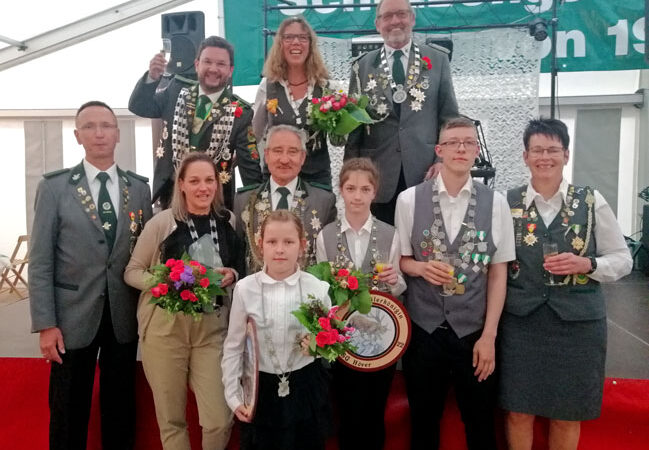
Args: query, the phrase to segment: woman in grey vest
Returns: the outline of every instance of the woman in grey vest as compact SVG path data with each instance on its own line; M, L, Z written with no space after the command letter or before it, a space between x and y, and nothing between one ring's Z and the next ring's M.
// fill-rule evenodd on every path
M312 98L321 98L329 76L317 46L317 36L305 19L300 16L286 18L280 25L263 69L263 78L257 92L254 107L253 129L261 149L265 144L264 139L267 129L278 124L288 124L306 130L309 138L307 145L307 156L299 176L306 181L331 186L331 170L326 135L321 132L316 134L307 124L307 110Z
M316 243L316 257L318 262L330 261L335 268L356 268L366 273L375 273L370 288L388 291L395 296L400 294L407 288L399 268L400 250L398 238L394 227L378 220L371 215L370 206L378 190L378 170L369 158L353 158L346 161L340 171L339 186L345 205L345 213L342 218L325 226L318 236ZM372 372L359 372L338 363L334 366L334 388L340 408L339 446L341 450L362 448L370 450L382 450L385 436L383 417L387 399L397 364ZM357 328L361 328L361 324L353 323Z
M509 191L507 195L514 223L517 259L509 264L507 298L501 319L500 342L500 404L506 411L506 434L510 449L532 449L534 416L550 418L549 449L576 449L579 440L580 421L598 418L601 409L606 349L606 310L600 282L616 280L630 273L632 261L619 226L611 209L599 192L589 187L572 186L561 176L569 157L569 138L566 124L556 119L531 120L524 133L524 160L531 173L530 184Z

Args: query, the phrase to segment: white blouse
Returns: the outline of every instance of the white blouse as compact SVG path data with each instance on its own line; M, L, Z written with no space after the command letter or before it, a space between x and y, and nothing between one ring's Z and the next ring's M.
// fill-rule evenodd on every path
M234 291L227 336L224 342L222 364L223 380L226 401L233 411L243 403L240 382L242 371L242 357L245 344L247 319L251 316L256 322L259 347L259 371L279 374L289 371L297 370L313 362L314 358L303 354L299 342L307 331L290 312L299 308L300 303L306 301L309 294L321 300L328 309L332 305L328 293L329 285L306 272L298 271L283 280L275 280L269 276L263 270L240 280L236 285ZM271 358L269 350L274 347L277 358Z

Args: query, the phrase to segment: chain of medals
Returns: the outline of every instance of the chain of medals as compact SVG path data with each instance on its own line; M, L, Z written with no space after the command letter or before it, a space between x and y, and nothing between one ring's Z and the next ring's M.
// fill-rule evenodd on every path
M261 223L264 219L272 210L272 205L270 199L270 183L269 181L259 190L254 190L249 197L247 205L242 215L242 219L246 225L246 234L248 239L251 259L250 267L263 267L263 259L257 247ZM295 214L304 222L304 216L305 202L303 197L305 192L302 181L299 177L296 189L289 205L289 210ZM262 216L258 219L259 229L255 232L255 218L258 213Z
M210 233L217 252L220 251L218 238L216 221L212 215L210 215L209 224L210 222ZM198 236L196 228L192 218L190 217L187 222L188 227L190 235L193 241L194 242L198 241L199 236Z
M198 94L198 86L180 89L174 111L174 121L172 127L172 142L174 167L178 168L184 156L190 151L190 129L193 125ZM233 125L236 106L232 104L228 98L224 98L220 106L216 101L212 106L209 114L204 120L210 120L218 114L219 110L223 106L223 111L213 128L209 146L205 151L215 162L222 161L229 161L232 156L229 146L229 141Z
M337 251L334 263L334 267L337 269L354 267L353 261L347 257L346 253L351 251L344 245L341 220L337 218L336 227ZM376 272L376 267L378 251L377 244L377 230L375 218L371 216L372 223L367 252L369 250L370 258L370 264L374 272ZM377 288L379 284L378 277L374 276L372 278L372 284L374 288Z
M462 224L460 231L462 242L458 249L458 253L452 258L444 241L447 236L444 230L444 223L441 210L438 185L435 181L432 194L433 216L433 222L430 228L423 231L425 239L421 244L423 256L430 256L439 261L447 261L457 271L466 271L473 261L472 270L477 273L481 269L478 263L483 262L483 272L485 271L490 260L490 256L486 254L488 247L484 240L486 236L485 232L476 230L475 221L477 198L475 186L472 185L467 213L468 221ZM464 283L468 277L463 273L459 273L456 278L459 284Z
M405 88L402 84L397 85L393 78L389 67L385 50L385 46L381 48L380 56L381 62L381 68L389 81L393 94L393 102L399 104L404 102L408 98L407 91L415 82L419 77L421 65L421 60L419 47L413 42L414 58L414 63L409 69Z
M273 326L272 320L267 320L265 312L264 299L264 284L260 283L262 313L265 327L264 336L264 341L268 348L268 352L271 362L279 380L277 393L279 397L287 397L290 393L289 378L292 371L296 356L299 352L297 346L291 349L285 370L282 369L273 340L268 330ZM298 282L298 290L299 298L302 299L302 288L301 279ZM286 335L283 342L284 349L286 346ZM296 335L296 342L300 336Z
M566 196L561 208L560 213L562 220L561 226L566 227L565 235L567 239L568 233L572 230L575 235L570 244L572 248L576 251L578 256L584 256L588 248L592 235L592 231L594 211L594 196L591 190L587 189L585 200L584 200L587 205L587 220L585 234L585 239L579 236L581 229L581 224L573 224L571 218L575 216L575 211L579 206L580 200L574 198L575 189L575 185L569 185ZM535 222L538 220L539 214L534 201L528 209L527 215L532 221L532 223L527 222L527 230L528 234L522 240L526 245L531 246L535 245L538 241L537 237L534 233L537 227ZM563 283L567 283L572 276L573 284L585 281L576 274L567 276ZM520 230L516 231L516 245L520 247L522 234ZM527 192L523 191L521 194L522 198L522 203L524 206Z

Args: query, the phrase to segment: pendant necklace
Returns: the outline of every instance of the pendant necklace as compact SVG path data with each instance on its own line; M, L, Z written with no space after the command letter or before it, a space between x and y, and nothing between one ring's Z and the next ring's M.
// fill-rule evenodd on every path
M296 356L298 352L296 348L292 348L287 361L286 370L282 370L281 366L273 340L268 329L272 327L272 320L267 320L265 312L264 299L264 284L260 283L262 314L264 322L264 340L268 348L268 353L275 372L279 380L278 385L277 395L282 398L288 396L290 393L289 379ZM302 292L301 279L298 282L298 288L299 298L302 299ZM286 348L286 337L284 337L283 348Z

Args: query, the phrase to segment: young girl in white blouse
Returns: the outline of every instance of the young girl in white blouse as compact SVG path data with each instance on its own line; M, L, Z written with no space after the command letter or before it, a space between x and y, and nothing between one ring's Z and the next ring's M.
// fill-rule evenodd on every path
M330 415L328 399L326 373L320 362L304 353L300 344L307 332L291 313L306 301L309 294L321 300L326 307L332 306L328 295L328 284L305 272L299 270L298 261L306 246L303 225L296 216L285 210L271 212L262 223L259 247L262 251L264 266L263 270L238 281L234 291L228 333L224 346L222 365L226 402L241 422L241 449L276 449L281 450L324 449ZM256 321L259 346L259 385L257 405L254 417L243 401L241 383L243 355L248 317Z
M401 254L398 237L394 227L373 217L370 211L370 206L378 191L379 175L377 168L369 158L353 158L345 161L339 175L339 185L345 206L345 212L342 218L324 227L317 239L316 255L318 262L329 261L334 267L341 268L353 267L374 275L370 288L387 292L398 297L405 290L406 285L399 268L399 262ZM396 364L374 372L361 372L336 363L333 370L334 390L339 406L340 423L338 436L340 450L355 449L382 450L384 446L384 412L391 384L396 368ZM365 434L358 430L373 430Z

